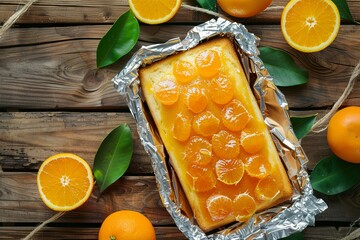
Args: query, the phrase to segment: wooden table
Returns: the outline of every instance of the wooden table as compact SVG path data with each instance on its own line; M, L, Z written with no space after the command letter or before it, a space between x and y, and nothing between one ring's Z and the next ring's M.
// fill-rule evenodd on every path
M131 54L108 68L96 70L96 49L100 39L120 15L128 9L126 0L100 0L39 0L19 20L16 26L10 29L0 41L0 168L0 239L18 239L24 237L37 225L55 214L41 202L36 185L36 173L41 163L50 155L61 152L71 152L82 156L92 166L95 153L101 142L112 129L122 123L128 123L132 129L135 142L135 153L127 173L111 187L96 201L99 192L96 188L88 202L76 210L69 212L37 234L34 239L96 239L101 222L112 212L123 209L132 209L143 213L155 224L157 239L184 239L160 201L149 157L144 151L137 134L135 123L129 112L125 100L115 91L111 78L124 66ZM281 8L273 8L255 17L247 19L234 19L246 25L249 30L261 38L260 45L281 48L290 54L297 63L309 71L310 79L308 84L299 87L281 88L290 105L292 115L302 115L314 113L324 114L338 98L347 84L351 73L360 58L360 26L349 22L343 22L335 42L325 50L318 53L308 54L294 50L285 42L280 29ZM330 208L316 217L316 226L306 228L304 235L306 239L337 239L347 234L351 223L360 217L360 185L342 194L330 197L315 193L325 200ZM174 37L183 37L190 28L213 17L182 8L170 22L157 26L141 25L140 40L132 53L142 45L163 42ZM331 154L326 142L326 133L308 135L301 141L309 160L309 173L318 161ZM18 7L19 0L0 0L0 22L4 22ZM343 105L360 105L360 82ZM360 0L349 0L348 4L355 19L360 20ZM285 6L286 0L274 0L272 6ZM195 5L195 1L187 0L188 4ZM352 230L360 227L358 222Z

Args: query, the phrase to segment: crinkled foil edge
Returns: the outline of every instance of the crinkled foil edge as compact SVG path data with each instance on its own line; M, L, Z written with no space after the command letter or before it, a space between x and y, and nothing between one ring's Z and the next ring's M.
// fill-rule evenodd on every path
M144 46L135 53L123 69L112 80L117 91L127 99L128 106L136 121L139 135L144 148L151 157L152 165L156 179L160 196L164 206L172 217L180 231L189 239L217 239L221 240L234 239L278 239L304 229L309 225L315 225L315 215L325 210L327 206L323 200L315 197L306 170L307 158L292 129L288 113L288 105L284 96L274 84L259 55L257 47L259 40L254 34L248 32L243 25L219 18L210 20L191 29L183 40L176 38L163 43L149 46ZM231 34L240 48L242 54L252 61L257 78L253 86L254 95L258 98L261 111L286 169L295 191L294 195L290 203L283 204L254 215L246 224L234 225L228 232L226 229L209 235L205 233L191 220L183 214L176 199L176 194L173 187L168 168L163 159L163 146L153 138L153 130L147 119L143 109L138 72L140 67L162 59L177 52L185 51L212 37L225 34ZM271 118L271 111L278 111L286 121L280 123ZM266 217L269 213L274 215L270 218ZM271 102L268 96L272 96Z

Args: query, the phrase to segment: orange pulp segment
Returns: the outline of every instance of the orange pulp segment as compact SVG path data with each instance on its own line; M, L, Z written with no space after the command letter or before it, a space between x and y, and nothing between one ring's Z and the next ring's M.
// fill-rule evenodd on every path
M218 157L228 159L237 157L240 151L240 142L238 138L225 130L221 130L221 131L213 135L212 140L213 151Z
M270 200L274 198L279 194L280 194L279 186L277 186L276 179L271 176L267 176L259 181L255 189L255 193L256 193L258 199L263 200Z
M340 26L340 14L335 4L330 0L320 0L316 1L310 0L291 0L284 8L281 19L281 28L284 38L289 44L289 45L298 50L304 52L314 52L321 51L332 43L335 39L338 33Z
M70 211L80 206L87 201L93 189L94 181L92 171L87 162L80 157L76 155L68 153L60 153L62 154L57 154L50 157L44 161L38 171L37 178L37 185L42 200L48 207L56 211Z
M217 161L215 166L216 174L218 178L218 180L226 184L230 185L239 183L243 176L244 172L244 166L243 162L239 159L230 159L222 160L222 159Z
M250 176L258 178L262 178L270 174L272 166L268 159L267 159L262 155L256 155L248 158L245 165L245 168L247 172Z
M233 98L234 94L234 85L230 77L229 77L222 74L218 76L212 79L211 79L209 92L211 100L217 104L225 104L227 103Z
M160 81L154 86L154 90L157 98L162 104L167 105L171 105L177 102L177 101L179 97L179 88L176 82L175 82L171 80L165 79L161 81Z
M141 22L149 24L160 24L166 22L172 18L177 12L181 5L182 0L128 0L129 5L136 18L140 20Z
M197 74L195 67L189 62L188 61L178 60L180 61L176 61L173 65L173 74L178 82L182 83L186 83L190 82L196 78Z
M260 132L252 128L247 128L242 131L240 139L241 145L246 152L252 154L259 152L264 147L265 143L265 137L263 132Z
M233 201L233 205L234 213L236 220L240 222L243 222L249 219L255 212L257 207L256 204L255 200L247 193L243 193L236 196L236 197Z
M224 107L222 112L222 119L223 123L229 130L234 131L240 131L245 128L245 127L250 120L251 118L249 114L243 105L239 100L235 99L234 99Z
M206 95L203 90L196 87L193 87L189 89L186 94L186 98L185 102L187 106L191 111L195 113L199 113L203 111L206 107L208 103L208 100Z
M190 136L191 132L191 119L188 117L182 114L178 114L175 119L173 126L173 137L178 140L182 142L186 141Z
M209 164L212 159L212 145L205 139L197 136L193 136L187 144L185 148L185 160L190 164L201 165L205 165Z
M206 50L202 52L201 52L197 55L195 59L195 63L200 75L205 78L209 78L213 77L218 74L219 70L220 70L221 64L220 57L217 51L211 50Z
M213 113L209 111L206 111L194 116L193 121L193 128L196 133L206 137L212 136L213 134L217 133L219 129L220 121Z
M228 197L224 195L217 194L209 197L206 202L206 206L213 221L217 221L222 220L231 214L233 210L233 204L232 200Z
M198 192L204 192L208 191L212 189L216 186L216 182L217 180L215 175L211 169L195 165L192 165L187 167L187 175L192 189Z

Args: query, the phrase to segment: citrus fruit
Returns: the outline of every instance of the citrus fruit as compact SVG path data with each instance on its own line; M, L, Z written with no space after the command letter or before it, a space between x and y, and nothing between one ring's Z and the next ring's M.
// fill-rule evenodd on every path
M197 74L196 69L190 62L186 61L178 60L180 61L176 61L173 65L173 73L178 82L182 83L186 83L190 82L196 78Z
M258 178L262 178L268 175L271 171L272 167L270 163L266 157L262 155L256 155L248 158L246 163L245 164L245 168L247 172L250 176Z
M250 195L246 193L242 193L237 196L236 197L233 201L233 205L234 213L236 220L240 222L243 222L247 220L255 213L256 209L256 203L254 199Z
M241 132L241 136L240 139L241 145L246 152L252 154L259 152L264 147L265 143L265 138L264 133L251 128L246 128Z
M205 78L210 78L215 76L219 72L221 65L220 57L217 51L213 50L206 50L201 52L196 56L195 60L195 64L197 68L200 75Z
M222 111L222 121L226 128L227 127L229 130L234 131L240 131L245 128L245 127L250 120L251 118L249 114L243 105L239 100L235 99L234 99L224 107Z
M233 204L232 200L228 197L224 195L218 194L209 197L206 202L206 206L213 221L218 221L222 220L228 216L233 212Z
M327 136L327 140L330 148L335 155L344 160L353 163L360 163L360 107L356 106L351 106L342 109L336 112L330 120L328 127Z
M194 116L193 121L193 128L197 134L199 134L203 136L208 137L218 132L219 128L220 121L213 113L209 111L206 111Z
M149 24L160 24L166 22L172 18L176 14L179 9L181 5L181 0L128 0L130 8L138 20L144 23Z
M255 193L256 193L258 199L263 200L270 200L274 198L280 193L279 186L277 186L276 180L272 177L271 176L267 176L259 181L255 189Z
M204 192L208 191L212 189L216 186L216 182L217 180L215 174L211 169L204 167L203 167L196 165L192 165L187 167L187 173L186 171L189 181L190 185L195 191L200 192Z
M86 161L77 155L69 153L60 153L50 157L43 162L38 171L37 178L37 185L42 200L48 207L56 211L70 211L80 206L87 201L93 189L94 181L92 171L90 167Z
M212 143L213 151L218 157L226 159L235 158L239 154L240 150L240 143L238 138L230 133L224 130L222 130L218 133L213 135L212 139Z
M240 18L244 18L251 17L256 15L264 10L271 4L272 0L255 0L257 1L251 0L217 0L218 3L222 10L228 14L232 16Z
M284 37L290 46L302 52L314 52L321 51L332 43L335 39L338 33L340 26L340 14L335 4L330 0L320 0L316 1L310 0L290 0L284 8L281 18L281 29Z
M193 136L186 145L185 148L185 159L188 164L202 165L203 166L209 164L212 159L212 145L207 140L197 136Z
M156 238L154 227L150 221L146 216L141 213L135 211L127 210L122 210L113 213L106 217L101 226L99 231L98 238L100 240L155 240Z
M239 159L228 159L222 160L222 159L217 161L215 166L216 174L218 178L218 180L224 183L229 185L236 184L242 179L244 172L244 166L243 162Z
M179 141L183 142L187 140L190 136L192 127L191 124L191 118L183 114L178 114L175 119L173 126L173 137Z
M210 87L210 92L209 90L210 97L212 101L218 104L224 104L228 103L232 98L233 100L234 92L234 85L232 81L229 77L222 74L220 74L220 75L212 79L211 78Z
M194 113L199 113L203 111L206 107L208 103L208 99L204 91L196 87L191 87L193 88L189 88L186 94L186 96L185 103L190 110Z
M167 105L172 105L177 102L177 101L179 97L179 88L175 81L164 79L155 84L154 89L157 98L162 104Z

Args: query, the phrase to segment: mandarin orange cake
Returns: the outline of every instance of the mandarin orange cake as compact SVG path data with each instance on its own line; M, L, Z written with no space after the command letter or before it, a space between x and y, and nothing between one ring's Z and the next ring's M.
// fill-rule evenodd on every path
M289 199L292 195L292 189L289 180L252 92L232 43L228 38L217 38L201 44L192 49L169 57L165 59L140 69L139 74L142 91L170 159L171 164L175 170L191 207L198 225L206 232L235 221L245 222L255 213L273 206Z

